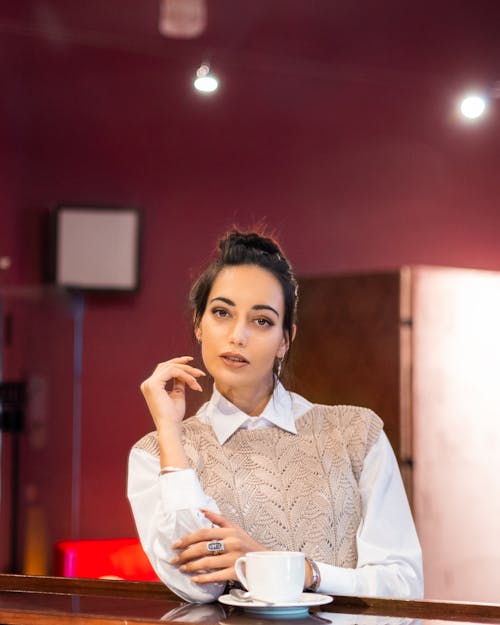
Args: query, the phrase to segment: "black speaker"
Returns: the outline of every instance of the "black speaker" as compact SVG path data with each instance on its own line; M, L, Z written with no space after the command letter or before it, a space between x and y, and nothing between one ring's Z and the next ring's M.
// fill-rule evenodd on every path
M23 380L22 382L0 382L0 431L9 432L18 432L22 431L24 423L24 413L26 397L26 384Z

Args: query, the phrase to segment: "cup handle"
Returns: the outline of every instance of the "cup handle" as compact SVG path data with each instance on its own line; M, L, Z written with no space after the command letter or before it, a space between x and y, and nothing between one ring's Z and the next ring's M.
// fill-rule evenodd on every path
M234 566L237 577L241 584L249 591L248 586L247 580L242 570L243 565L246 565L247 558L244 556L238 558L235 562Z

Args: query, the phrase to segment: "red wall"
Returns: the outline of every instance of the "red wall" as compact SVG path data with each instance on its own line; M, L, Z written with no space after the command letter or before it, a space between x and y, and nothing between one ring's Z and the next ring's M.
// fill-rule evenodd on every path
M10 135L0 150L2 227L0 231L0 255L11 253L16 264L1 284L40 285L45 252L42 231L49 208L60 202L141 207L144 215L142 285L138 295L87 297L84 324L80 536L85 537L126 536L135 532L125 495L126 457L131 444L152 427L137 386L158 361L194 350L185 303L190 280L214 246L217 237L235 222L244 228L263 219L279 236L300 275L392 267L412 263L500 269L500 227L497 131L495 116L475 127L461 125L451 114L451 93L432 84L389 88L383 83L325 79L324 75L301 76L249 68L243 75L235 65L220 65L221 90L209 99L193 93L189 80L194 67L191 56L163 57L120 47L15 33L4 36L2 47L9 52L9 72L3 75L2 94L8 93L2 124ZM23 502L35 493L48 525L45 535L48 544L71 533L71 419L73 391L71 303L45 294L29 305L29 342L23 346L24 361L12 374L45 380L45 442L35 450L28 431L23 442ZM36 403L29 412L28 430L39 417Z

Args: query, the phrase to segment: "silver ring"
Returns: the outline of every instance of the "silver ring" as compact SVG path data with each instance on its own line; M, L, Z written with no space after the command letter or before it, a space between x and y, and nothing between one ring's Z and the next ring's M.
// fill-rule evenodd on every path
M222 541L217 540L213 540L207 543L207 551L213 555L220 555L225 549L224 542Z

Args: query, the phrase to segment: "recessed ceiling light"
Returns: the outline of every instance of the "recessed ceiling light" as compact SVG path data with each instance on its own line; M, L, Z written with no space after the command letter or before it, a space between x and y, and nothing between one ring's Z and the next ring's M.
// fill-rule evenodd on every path
M460 110L463 116L469 119L476 119L483 115L486 109L486 100L483 96L472 94L463 98L460 105Z
M196 70L196 77L194 81L194 87L199 91L203 93L211 93L217 90L219 85L218 80L210 71L209 64L204 63Z

